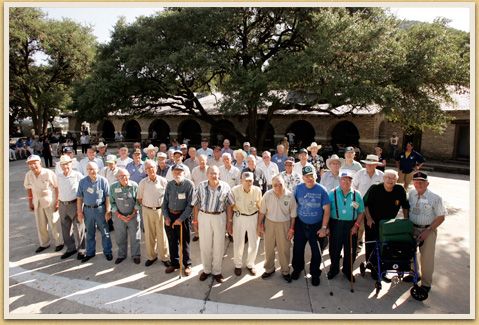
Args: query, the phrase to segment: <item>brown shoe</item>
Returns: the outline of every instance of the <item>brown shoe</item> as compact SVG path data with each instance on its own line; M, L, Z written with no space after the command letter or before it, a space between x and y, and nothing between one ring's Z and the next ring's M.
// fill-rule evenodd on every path
M134 258L134 260L133 260L135 264L140 264L140 258Z
M198 241L200 239L198 238L200 237L196 236L191 240L194 242Z
M236 276L240 276L242 272L241 268L235 268L234 272Z
M189 276L191 274L192 270L191 266L189 266L185 268L184 271L185 276Z
M115 262L115 264L118 264L122 262L125 258L117 258Z
M219 283L223 283L225 281L222 275L220 274L214 276L217 282Z
M171 265L167 267L165 271L165 273L171 273L175 271L175 270L179 268L180 267L176 267Z
M256 272L255 268L251 268L247 267L247 268L251 275L256 275L257 272Z
M201 274L199 279L201 280L199 281L205 281L208 277L210 274L208 273L202 272L202 274Z

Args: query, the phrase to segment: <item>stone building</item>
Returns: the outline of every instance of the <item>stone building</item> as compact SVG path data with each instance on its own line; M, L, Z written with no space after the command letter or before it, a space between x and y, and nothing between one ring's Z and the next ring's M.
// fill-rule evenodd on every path
M400 138L399 148L403 148L408 141L415 141L416 147L425 157L439 159L461 159L468 160L470 153L470 93L461 95L455 94L457 105L453 107L444 105L443 107L454 119L446 128L443 134L438 134L428 130L413 136L404 136L399 124L388 122L385 117L377 108L373 107L366 110L356 111L351 115L342 114L340 107L335 113L339 117L335 117L323 112L302 113L292 110L278 112L271 122L269 131L264 145L264 149L275 149L276 144L291 130L295 135L295 142L302 141L304 147L315 141L322 144L335 143L359 146L363 153L373 153L375 147L379 145L387 152L388 139L395 130ZM158 142L170 143L171 139L178 139L181 143L185 138L190 139L190 145L198 146L202 137L210 138L210 146L216 144L218 132L216 127L183 113L179 113L172 109L163 109L149 118L143 118L133 119L129 116L114 114L103 120L90 124L92 135L102 132L107 141L113 141L115 131L121 131L126 141L135 141L152 138L154 129L157 133ZM238 115L228 118L218 113L216 104L221 95L203 96L200 100L204 108L212 115L217 116L218 122L228 126L234 126L247 137L248 133L248 122L246 116ZM69 131L78 135L81 129L82 121L76 120L73 116L69 116ZM234 136L227 134L223 135L231 141L233 147L241 146ZM264 121L258 113L259 119L257 125L259 129L264 128Z

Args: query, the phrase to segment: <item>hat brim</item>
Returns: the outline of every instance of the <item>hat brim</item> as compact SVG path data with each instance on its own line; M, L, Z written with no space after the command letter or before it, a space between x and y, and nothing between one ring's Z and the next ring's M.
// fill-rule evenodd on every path
M149 152L147 151L154 150L155 150L155 153L158 152L158 147L155 147L151 148L145 148L144 147L143 152L147 154Z
M311 151L312 148L318 148L319 151L322 147L322 145L318 145L316 146L311 146L306 148L308 149L306 150Z
M330 168L330 163L333 161L339 161L341 164L340 169L344 167L345 162L344 158L339 158L335 159L337 158L332 159L330 158L326 160L326 165L329 170Z
M362 163L367 164L373 164L377 165L381 164L380 162L370 161L365 160L361 160Z

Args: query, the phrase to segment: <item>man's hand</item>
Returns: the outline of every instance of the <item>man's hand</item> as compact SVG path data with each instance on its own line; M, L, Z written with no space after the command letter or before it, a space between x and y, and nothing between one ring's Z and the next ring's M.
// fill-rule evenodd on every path
M233 229L232 222L227 222L226 229L229 235L232 236L233 234Z
M357 225L353 225L353 226L350 231L352 235L357 235L359 227Z
M165 220L165 225L169 227L171 226L171 221L170 217L166 217Z
M258 224L257 229L257 233L258 237L261 237L264 232L264 227L262 225Z
M199 229L198 222L199 221L194 222L196 221L193 222L193 227L196 233L197 231L198 233L198 227Z
M81 214L77 214L77 219L79 223L83 223L84 221L84 216L82 212Z
M29 210L33 212L34 210L34 205L32 201L30 201L29 204Z
M371 218L367 218L367 223L368 227L372 228L372 225L375 224L374 220Z
M180 218L177 218L173 224L173 226L180 226L183 222L184 221ZM170 221L171 223L171 220Z
M54 205L54 212L57 212L59 208L59 201L57 200Z
M421 233L417 238L417 239L419 242L423 241L427 238L431 231L429 229L425 229L425 230L421 232Z
M106 212L105 215L105 220L107 221L111 219L111 213L110 212Z
M287 236L287 240L290 241L291 241L294 235L294 233L290 230L289 229Z
M326 237L327 232L326 229L327 228L321 228L317 233L319 237Z

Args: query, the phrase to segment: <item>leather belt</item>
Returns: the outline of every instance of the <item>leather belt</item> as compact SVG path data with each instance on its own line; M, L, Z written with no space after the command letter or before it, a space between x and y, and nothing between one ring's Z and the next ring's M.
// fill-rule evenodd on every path
M87 206L89 205L84 204L85 207L90 208L96 208L101 206L105 204L105 202L104 202L99 205L91 206Z
M223 213L225 211L217 212L208 212L200 209L200 211L206 214L217 215L219 215Z
M143 204L143 207L153 210L161 210L161 206L157 207L152 207L144 206Z
M240 215L246 216L250 216L254 215L258 213L258 211L255 212L251 214L244 214L240 213Z
M431 225L418 225L413 223L413 226L417 228L426 228L430 226Z
M67 205L72 204L77 202L77 199L75 199L71 201L58 201L64 205Z
M173 214L180 214L184 212L184 210L179 210L177 211L168 209L168 213L169 212Z

